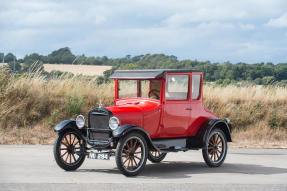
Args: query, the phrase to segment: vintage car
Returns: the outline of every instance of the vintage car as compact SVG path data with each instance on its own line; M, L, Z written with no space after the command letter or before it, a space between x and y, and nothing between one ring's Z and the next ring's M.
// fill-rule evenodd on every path
M65 120L56 125L54 129L58 133L54 147L54 156L58 165L65 170L70 171L75 170L81 166L84 161L86 156L93 159L101 159L108 160L111 156L115 156L116 163L119 170L126 176L134 176L140 173L144 168L148 159L152 162L157 163L163 160L168 152L175 152L202 149L203 158L208 166L213 167L218 167L224 162L227 152L227 142L231 142L231 127L229 119L218 119L215 114L208 110L203 105L203 73L199 71L187 70L159 69L151 70L117 70L110 76L115 82L115 94L114 105L104 107L100 104L89 112L86 120L84 116L80 115L74 120Z

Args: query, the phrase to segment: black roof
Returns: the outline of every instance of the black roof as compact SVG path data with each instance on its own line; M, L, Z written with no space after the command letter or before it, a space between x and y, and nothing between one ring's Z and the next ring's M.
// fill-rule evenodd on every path
M175 69L144 69L142 70L115 70L114 72L110 77L110 78L117 79L153 79L163 77L165 73L183 73L198 72L202 72L200 71L193 70Z

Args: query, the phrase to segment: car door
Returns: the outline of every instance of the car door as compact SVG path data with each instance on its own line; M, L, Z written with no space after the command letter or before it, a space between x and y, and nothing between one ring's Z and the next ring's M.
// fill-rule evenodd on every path
M191 113L190 106L190 74L171 74L167 73L166 76L164 92L163 104L162 125L160 133L160 136L168 138L173 137L180 137L185 136L186 133L190 124L190 117Z

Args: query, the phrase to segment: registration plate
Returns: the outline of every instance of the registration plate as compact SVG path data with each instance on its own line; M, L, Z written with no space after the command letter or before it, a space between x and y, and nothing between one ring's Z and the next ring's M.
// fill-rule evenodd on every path
M91 152L88 154L88 158L93 159L108 160L110 159L110 154L108 153L99 153Z

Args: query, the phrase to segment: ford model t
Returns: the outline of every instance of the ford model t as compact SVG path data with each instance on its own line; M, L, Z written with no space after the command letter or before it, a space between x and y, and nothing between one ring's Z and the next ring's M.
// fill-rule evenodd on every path
M162 161L168 152L185 151L195 149L202 149L203 158L208 166L213 167L218 167L224 162L227 152L227 142L231 142L231 126L228 118L224 119L218 119L215 114L205 108L202 103L203 89L203 73L198 71L186 70L177 70L162 69L158 70L116 70L111 77L115 82L115 95L114 106L100 106L93 109L89 112L86 120L84 116L80 115L74 120L65 120L56 125L55 130L58 134L54 147L54 154L57 164L62 168L68 171L75 170L81 166L86 157L94 159L104 159L108 160L111 156L115 156L116 163L119 170L126 176L133 176L138 174L144 169L147 159L155 163Z

